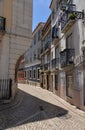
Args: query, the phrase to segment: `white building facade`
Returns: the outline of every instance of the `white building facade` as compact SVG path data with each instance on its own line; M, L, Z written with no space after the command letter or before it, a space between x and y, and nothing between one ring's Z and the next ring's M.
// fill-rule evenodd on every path
M77 0L52 0L50 6L50 7L52 11L51 19L52 35L51 54L51 63L52 67L50 71L51 71L51 83L53 87L53 92L65 100L71 103L84 110L85 110L85 10L85 1L83 0L79 1L79 0L75 1Z

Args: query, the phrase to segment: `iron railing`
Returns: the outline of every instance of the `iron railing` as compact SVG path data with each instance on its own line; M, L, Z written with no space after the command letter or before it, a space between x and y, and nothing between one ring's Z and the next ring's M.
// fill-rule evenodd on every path
M0 100L5 100L10 98L11 97L11 93L12 81L11 79L0 79Z
M74 64L74 59L75 53L75 49L65 49L64 51L60 52L60 56L61 64L61 68L65 67L69 65Z
M6 18L0 16L0 31L5 31L6 22Z
M64 2L61 2L61 9L65 10L64 11L64 12L61 19L61 29L62 31L67 24L69 26L68 22L69 23L71 21L78 19L83 19L84 17L84 12L82 11L77 11L76 9L76 5L72 3L72 0L69 0L69 2L67 2L63 0L62 1Z

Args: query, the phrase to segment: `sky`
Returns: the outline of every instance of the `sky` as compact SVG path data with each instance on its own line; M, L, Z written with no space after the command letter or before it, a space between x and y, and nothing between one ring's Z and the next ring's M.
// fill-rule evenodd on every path
M36 26L37 26L39 22L46 22L46 21L48 18L50 14L51 10L50 11L49 6L51 2L51 0L33 0L33 25L32 30L34 30Z

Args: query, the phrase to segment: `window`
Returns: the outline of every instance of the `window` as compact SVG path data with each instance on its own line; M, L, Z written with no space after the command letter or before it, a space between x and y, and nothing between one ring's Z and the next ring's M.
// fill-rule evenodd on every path
M39 61L40 58L40 48L38 48L37 51L37 57Z
M36 34L34 37L34 46L36 43Z
M55 49L55 57L58 58L59 58L59 53L60 55L59 51L59 47L58 45Z
M66 42L66 48L71 49L75 48L74 47L73 43L73 39L72 32L68 37L67 35Z
M53 50L51 53L51 59L53 59Z
M52 38L55 39L53 38L58 38L59 36L59 29L56 24L52 29Z
M36 54L34 52L34 61L36 58Z
M52 19L54 19L55 11L53 9L52 14Z
M55 75L55 90L58 90L58 75Z
M58 10L59 6L59 0L57 0L56 3L56 12Z
M38 71L38 80L40 77L39 68Z
M30 70L30 78L32 78L32 70Z
M73 92L73 75L67 75L66 78L66 82L67 80L66 85L66 95L71 98L72 98Z
M36 72L35 69L33 74L34 76L32 77L36 78L35 75L36 77L35 72Z
M38 32L38 42L41 38L41 28Z

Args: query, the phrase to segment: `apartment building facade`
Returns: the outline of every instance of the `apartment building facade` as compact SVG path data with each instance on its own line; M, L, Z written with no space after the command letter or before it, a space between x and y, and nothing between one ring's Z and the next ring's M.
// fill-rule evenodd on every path
M32 44L28 50L26 51L25 56L25 64L26 78L26 82L31 85L40 86L40 63L41 65L40 56L41 42L42 27L43 29L44 23L40 22L42 23L39 23L35 29L32 34L33 38Z
M85 1L83 0L81 0L81 3L79 0L75 1L77 0L52 0L50 6L51 12L52 10L51 17L51 37L52 39L50 53L50 70L49 68L50 74L50 78L49 83L51 87L52 85L51 91L52 91L60 97L72 104L73 104L81 109L85 110L85 10ZM44 80L43 84L45 82Z
M58 40L57 41L55 44L53 39L53 42L55 51L53 51L55 57L60 57L58 71L58 76L54 75L55 79L54 78L55 82L56 80L54 88L56 88L56 84L57 86L58 95L62 98L66 100L72 104L77 105L75 106L83 108L84 102L84 92L83 90L85 86L84 85L84 75L83 73L85 68L82 66L80 67L77 62L79 56L83 57L82 56L82 50L84 39L85 38L83 34L85 30L84 21L84 16L85 2L82 0L80 5L79 2L80 1L70 0L65 1L63 0L59 1L57 0L57 2L54 0L53 2L52 0L51 6L50 6L52 10L52 30L55 29L57 33L57 38L53 38Z

